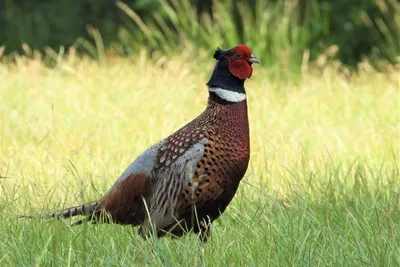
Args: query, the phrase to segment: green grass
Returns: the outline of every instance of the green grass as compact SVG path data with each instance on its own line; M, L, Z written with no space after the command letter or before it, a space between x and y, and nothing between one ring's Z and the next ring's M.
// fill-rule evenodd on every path
M135 54L146 42L146 47L153 51L162 51L169 54L176 54L182 47L195 46L199 48L219 46L229 48L232 44L245 43L251 47L253 52L259 55L272 66L279 69L288 68L293 72L299 72L304 61L316 60L322 55L337 59L355 67L367 57L372 65L379 70L385 70L388 64L398 64L400 59L400 4L397 0L360 1L349 3L345 2L335 3L327 1L300 1L284 0L272 1L264 0L238 1L224 0L212 1L210 13L198 13L193 1L179 0L159 0L160 8L152 11L152 16L143 18L125 3L117 0L116 4L128 17L118 32L118 41L111 46L120 54ZM76 46L82 45L86 51L94 57L101 59L101 55L95 47L102 41L99 35L88 30L96 46L86 42L78 42Z
M332 64L318 70L304 66L301 78L285 69L269 70L267 61L256 67L253 76L247 83L251 136L251 161L249 169L232 204L213 225L211 241L203 245L193 234L180 239L141 240L135 229L113 225L89 225L70 227L70 221L18 220L15 215L57 209L96 199L102 196L131 161L148 146L169 134L201 112L206 104L207 92L205 84L214 64L209 52L200 51L195 61L190 50L184 50L180 56L171 58L158 55L148 58L144 52L131 59L109 58L107 63L100 66L95 62L70 55L54 69L44 68L40 60L17 59L14 65L0 65L0 246L0 266L89 266L129 266L133 265L198 266L400 266L400 203L399 144L400 117L399 108L400 66L390 68L385 74L376 72L365 62L357 73L350 74Z

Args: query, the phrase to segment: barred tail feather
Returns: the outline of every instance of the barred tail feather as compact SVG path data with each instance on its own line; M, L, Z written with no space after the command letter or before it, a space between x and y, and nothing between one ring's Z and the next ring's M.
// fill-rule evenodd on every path
M61 218L68 218L81 215L86 216L84 215L89 215L93 214L96 210L98 206L98 202L94 200L94 202L87 203L82 205L68 208L63 210L52 212L47 214L48 217Z
M79 206L71 207L66 209L53 212L46 213L42 213L38 215L23 215L19 217L21 218L68 218L81 215L83 216L87 216L91 215L97 211L98 211L99 207L99 202L97 201L92 201L94 202L87 203Z

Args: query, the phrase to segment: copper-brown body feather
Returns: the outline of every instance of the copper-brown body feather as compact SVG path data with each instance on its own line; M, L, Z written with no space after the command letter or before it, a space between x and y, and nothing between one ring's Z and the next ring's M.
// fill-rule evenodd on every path
M247 46L241 45L235 48L223 51L219 49L213 56L219 61L208 84L210 95L205 111L182 128L145 151L128 167L109 191L100 200L83 205L47 214L47 216L67 218L78 215L86 215L88 221L101 222L112 221L119 224L140 225L139 232L144 236L151 234L153 229L158 236L162 236L169 232L176 236L180 236L191 230L200 235L203 240L208 239L210 225L226 208L234 196L248 166L250 155L249 129L246 98L243 84L245 79L251 76L252 71L251 64L259 61Z
M107 212L115 223L122 224L127 224L138 225L145 219L146 209L143 199L149 196L151 191L150 184L150 178L146 175L142 173L137 174L132 174L127 177L117 186L116 186L106 194L100 202L99 208Z
M249 158L249 129L247 117L247 106L246 101L232 104L222 104L210 99L206 110L197 118L167 138L157 157L157 162L152 175L156 178L190 148L201 140L205 138L204 150L199 161L195 165L193 176L190 181L180 180L175 177L168 177L160 187L166 191L156 189L151 187L151 178L143 174L137 174L129 176L120 183L115 185L104 197L100 202L99 209L107 212L115 223L138 225L144 223L147 215L146 205L151 212L151 194L156 199L157 203L164 212L163 216L172 213L174 218L166 224L157 228L159 237L168 231L176 235L182 235L186 231L192 229L196 232L202 231L200 222L210 223L223 212L233 197L241 180L247 169Z

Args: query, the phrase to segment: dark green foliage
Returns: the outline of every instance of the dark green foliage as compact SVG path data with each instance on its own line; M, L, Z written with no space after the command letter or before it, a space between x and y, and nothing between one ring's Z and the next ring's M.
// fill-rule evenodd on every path
M311 59L314 59L332 45L338 45L340 51L335 55L343 62L350 65L355 65L365 56L394 63L400 54L400 3L396 0L361 0L357 1L337 0L301 0L297 1L285 0L205 0L127 0L123 1L127 7L123 10L117 5L115 0L43 0L39 2L35 0L5 0L0 2L0 44L6 46L6 52L19 51L22 43L27 43L31 48L42 49L48 46L56 50L61 46L72 46L80 36L94 44L93 35L89 34L88 25L100 30L101 40L106 48L112 46L121 54L137 53L139 47L145 45L151 50L164 50L164 52L174 52L181 42L188 40L200 47L221 46L232 46L237 42L249 44L267 60L279 62L284 55L299 66L303 58L304 51L310 49ZM129 15L129 9L134 11Z
M325 0L322 6L325 14L328 18L329 27L327 31L322 32L323 39L318 40L326 43L328 45L337 44L340 48L339 58L344 62L353 65L363 58L361 57L373 54L383 59L387 59L393 64L395 61L394 57L400 55L400 30L399 9L399 3L395 0L366 0L358 1L336 0ZM396 43L392 42L396 40Z
M57 50L61 46L71 46L76 42L79 37L89 38L87 27L90 25L99 29L105 46L107 46L117 39L117 32L119 27L124 24L124 14L115 4L115 0L43 0L39 1L35 0L5 0L0 2L0 45L6 45L6 52L17 51L21 49L21 44L25 43L34 49L42 49L48 46ZM130 8L134 9L140 16L145 17L157 6L157 0L130 1Z

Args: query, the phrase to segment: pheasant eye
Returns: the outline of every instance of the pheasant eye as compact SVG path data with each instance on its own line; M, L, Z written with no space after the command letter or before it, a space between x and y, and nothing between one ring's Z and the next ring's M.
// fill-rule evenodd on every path
M239 54L238 52L235 56L237 57L235 58L240 58L241 56L240 52Z

